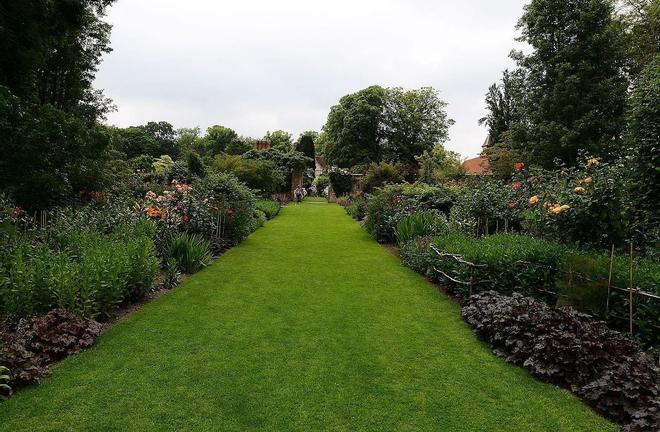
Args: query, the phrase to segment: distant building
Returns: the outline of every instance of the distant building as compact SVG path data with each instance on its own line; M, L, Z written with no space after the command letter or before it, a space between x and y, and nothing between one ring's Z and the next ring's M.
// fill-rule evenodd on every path
M323 156L316 156L315 159L315 178L317 178L321 175L326 171L326 164L325 157Z
M488 159L482 156L480 156L464 161L462 165L466 171L466 175L492 175ZM489 135L487 137L482 145L482 149L485 149L491 145L491 140Z
M469 159L463 162L463 166L465 169L467 175L491 175L490 166L487 158L480 156L475 158Z
M252 146L257 150L267 150L271 148L271 141L269 140L256 140L252 141Z

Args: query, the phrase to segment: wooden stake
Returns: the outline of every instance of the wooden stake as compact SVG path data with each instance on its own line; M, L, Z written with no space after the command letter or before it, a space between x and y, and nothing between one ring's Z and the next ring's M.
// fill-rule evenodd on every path
M612 244L610 262L609 267L608 286L607 290L606 309L606 318L608 317L609 313L609 304L611 292L612 282L613 267L614 249L614 244Z

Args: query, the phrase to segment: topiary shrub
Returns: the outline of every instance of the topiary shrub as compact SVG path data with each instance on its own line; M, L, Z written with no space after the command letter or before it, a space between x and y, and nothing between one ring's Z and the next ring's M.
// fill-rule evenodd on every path
M604 322L598 321L569 307L553 308L537 300L517 294L504 296L492 291L471 296L462 311L463 317L474 329L478 336L490 344L494 353L507 361L521 366L543 380L569 389L597 411L622 425L624 431L660 431L660 390L659 371L650 357L643 353L637 342L619 332L609 329Z

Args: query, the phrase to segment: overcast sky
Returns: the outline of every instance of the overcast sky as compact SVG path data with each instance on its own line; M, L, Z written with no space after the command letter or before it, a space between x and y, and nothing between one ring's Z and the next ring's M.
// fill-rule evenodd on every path
M111 39L114 51L105 56L95 84L114 100L118 110L109 115L108 123L124 127L164 119L178 128L219 124L233 128L241 135L260 137L268 130L284 129L296 135L305 130L321 130L330 107L342 96L373 84L411 88L433 86L447 103L449 116L455 120L447 147L469 158L478 154L487 130L476 123L484 114L484 94L491 83L499 79L502 70L513 65L507 55L515 45L515 26L526 0L425 0L334 0L330 1L264 0L221 1L211 0L118 0L108 11L107 20L114 26Z

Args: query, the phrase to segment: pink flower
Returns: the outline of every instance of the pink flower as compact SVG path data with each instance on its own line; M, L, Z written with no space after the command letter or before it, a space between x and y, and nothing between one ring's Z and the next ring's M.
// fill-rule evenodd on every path
M517 181L513 183L512 187L517 190L521 188L521 182Z
M516 206L517 205L513 202L509 202L508 204L508 208L511 209L515 208Z
M515 169L519 171L519 170L523 170L525 168L525 164L523 162L519 162L515 164Z

